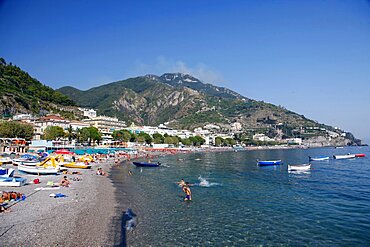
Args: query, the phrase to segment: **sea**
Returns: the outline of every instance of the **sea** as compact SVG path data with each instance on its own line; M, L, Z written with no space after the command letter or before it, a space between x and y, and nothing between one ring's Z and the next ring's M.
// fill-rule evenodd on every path
M116 195L122 210L121 226L122 236L116 241L117 245L126 246L370 246L370 147L345 147L343 148L326 148L242 151L234 152L206 152L174 155L160 157L156 160L163 164L158 168L137 168L129 162L112 169L113 183L117 189ZM330 155L330 161L312 161L311 170L303 172L288 172L287 164L301 164L309 162L308 156ZM192 202L184 202L184 194L177 184L182 178L191 184ZM333 154L364 153L366 157L347 160L334 160ZM283 164L278 166L264 167L257 166L256 160L282 160Z

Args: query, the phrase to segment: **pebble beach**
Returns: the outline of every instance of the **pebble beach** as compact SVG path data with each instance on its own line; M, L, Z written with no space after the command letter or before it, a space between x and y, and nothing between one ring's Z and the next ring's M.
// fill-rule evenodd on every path
M114 188L109 176L104 176L96 175L96 169L100 167L109 174L111 168L115 160L108 160L101 163L93 163L92 169L68 169L69 173L76 170L82 174L65 174L71 183L70 187L60 187L57 190L47 186L47 182L59 183L64 175L50 175L42 176L21 174L27 179L27 185L20 187L0 187L0 191L14 191L19 192L26 196L25 200L15 201L8 202L7 211L0 214L1 221L0 230L0 240L1 246L110 246L114 245L114 239L111 229L115 227L113 224L116 212L115 210L116 202L114 196ZM67 197L54 198L49 195L60 193ZM31 182L38 178L41 184L35 184ZM34 190L38 188L49 188L45 190ZM15 176L19 175L17 170Z

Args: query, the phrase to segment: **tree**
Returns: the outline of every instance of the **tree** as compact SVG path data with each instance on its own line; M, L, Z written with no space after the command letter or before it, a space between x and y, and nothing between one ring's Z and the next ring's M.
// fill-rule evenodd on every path
M222 137L216 137L215 140L215 145L217 146L221 146L222 145L224 141Z
M153 140L151 136L148 134L144 132L142 132L137 136L140 137L144 137L144 141L148 144L151 144Z
M154 133L153 136L153 140L154 138L153 142L157 144L165 143L164 142L164 137L159 133Z
M48 126L44 131L43 138L47 140L59 140L60 138L65 136L65 133L62 127L58 126Z
M190 139L188 138L183 139L181 140L182 144L186 146L190 146L192 143Z
M28 124L15 121L2 121L4 122L0 122L0 137L11 138L23 138L27 140L31 140L33 136L33 126Z
M191 137L189 138L193 145L195 146L199 146L204 144L205 142L205 141L202 137L198 136L194 136L196 137Z
M137 138L137 135L134 133L129 133L131 134L130 141L131 142L136 142Z
M232 146L236 144L236 141L234 139L230 138L226 138L225 141L225 142L228 146Z
M102 140L102 136L98 129L96 127L92 127L92 126L90 127L86 127L81 129L80 132L81 140L82 142L86 142L87 141L90 147L92 142L96 142L98 143Z
M73 129L71 125L70 125L67 130L65 134L69 141L72 141L72 139L77 139L77 135L75 131Z

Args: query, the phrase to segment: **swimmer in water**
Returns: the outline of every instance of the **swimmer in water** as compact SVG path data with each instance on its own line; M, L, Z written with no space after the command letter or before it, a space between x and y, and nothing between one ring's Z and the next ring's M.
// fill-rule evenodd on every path
M186 184L183 178L179 181L181 182L176 182L178 185L182 187L186 185Z

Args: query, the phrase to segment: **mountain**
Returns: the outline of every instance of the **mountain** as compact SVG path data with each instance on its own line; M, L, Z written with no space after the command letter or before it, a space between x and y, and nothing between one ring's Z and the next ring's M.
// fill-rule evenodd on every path
M0 58L0 112L4 118L17 114L22 113L45 114L52 111L65 114L71 116L61 108L66 108L75 104L69 97L45 85L33 78L26 72L11 63L7 64L3 58Z
M279 136L283 137L320 136L325 135L323 129L335 132L334 128L316 122L282 107L260 101L249 99L231 90L205 83L190 75L178 73L167 73L160 76L152 75L140 76L107 84L84 91L71 87L63 87L57 90L68 96L80 106L93 108L97 110L99 114L118 117L119 119L145 125L156 125L169 121L169 126L184 129L192 129L210 124L216 124L224 129L230 129L233 123L240 123L245 132L264 133L272 137Z

